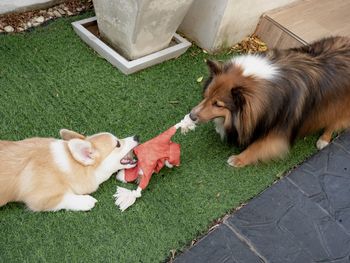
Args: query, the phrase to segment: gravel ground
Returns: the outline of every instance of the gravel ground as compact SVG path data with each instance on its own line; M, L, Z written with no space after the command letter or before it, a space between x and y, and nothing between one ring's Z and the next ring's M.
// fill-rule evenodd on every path
M71 0L58 5L54 6L50 8L20 13L14 13L2 15L0 17L0 33L10 33L21 32L40 25L47 21L66 16L72 16L91 9L93 8L92 0Z

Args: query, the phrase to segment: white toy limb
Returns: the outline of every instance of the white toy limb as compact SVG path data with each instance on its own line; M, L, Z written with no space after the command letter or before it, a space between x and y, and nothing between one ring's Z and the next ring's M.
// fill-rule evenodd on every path
M166 167L167 166L169 168L173 168L174 165L173 165L167 160L166 159L164 163Z
M182 134L186 134L188 131L193 130L195 129L196 125L197 124L193 121L191 119L188 113L180 122L175 125L175 127L176 129L181 128L181 132Z
M121 211L124 211L129 207L134 204L137 198L141 197L141 193L142 189L139 187L138 186L137 190L130 190L125 188L119 187L117 187L117 191L114 195L116 198L115 204L119 207Z

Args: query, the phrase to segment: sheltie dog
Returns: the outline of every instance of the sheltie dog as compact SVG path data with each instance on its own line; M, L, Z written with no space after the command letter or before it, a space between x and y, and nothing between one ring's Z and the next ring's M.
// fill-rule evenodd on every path
M315 42L307 46L283 50L273 50L265 54L237 56L224 63L207 60L210 71L210 76L204 85L204 99L192 109L190 115L191 119L200 123L214 120L217 132L223 137L232 140L246 149L239 154L231 156L227 161L231 166L240 167L284 156L296 139L318 131L324 131L316 143L317 148L321 149L328 145L334 132L350 127L350 37L330 37Z

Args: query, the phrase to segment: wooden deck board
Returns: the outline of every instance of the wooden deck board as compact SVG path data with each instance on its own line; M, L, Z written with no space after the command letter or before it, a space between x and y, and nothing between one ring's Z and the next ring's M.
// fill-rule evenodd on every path
M350 0L302 0L285 7L270 11L264 14L261 18L256 30L256 34L260 37L267 43L269 47L286 48L309 43L320 38L335 35L339 35L350 36Z

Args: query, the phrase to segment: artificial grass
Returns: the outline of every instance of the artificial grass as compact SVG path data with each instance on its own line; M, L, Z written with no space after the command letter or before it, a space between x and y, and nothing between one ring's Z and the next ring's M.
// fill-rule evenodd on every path
M152 178L148 188L132 207L122 213L115 207L113 196L118 184L113 177L101 186L93 196L100 201L91 212L71 212L67 211L38 213L29 212L23 205L13 203L0 208L0 262L157 262L167 260L173 249L180 251L189 244L191 240L205 233L212 222L259 193L275 181L281 174L300 162L315 151L315 136L299 141L285 160L238 169L227 166L226 161L231 154L239 151L222 143L211 124L204 124L185 136L178 134L173 139L182 145L182 162L180 167L171 170L166 168ZM70 22L92 15L86 14L80 17L61 19L28 33L0 36L0 139L5 140L17 140L34 136L57 137L59 129L64 127L88 134L104 131L109 131L121 137L137 134L141 136L142 141L149 139L176 123L200 100L202 87L195 79L208 73L203 59L210 57L194 45L181 57L129 76L124 76L82 42L72 29ZM224 53L219 58L229 58ZM136 188L130 184L127 188Z

